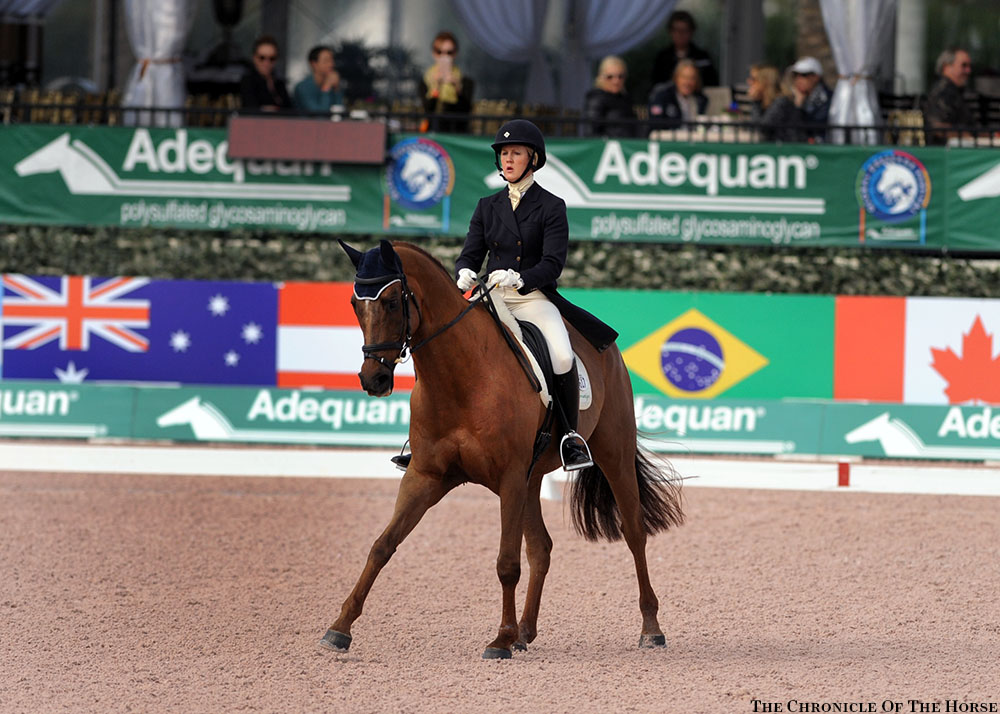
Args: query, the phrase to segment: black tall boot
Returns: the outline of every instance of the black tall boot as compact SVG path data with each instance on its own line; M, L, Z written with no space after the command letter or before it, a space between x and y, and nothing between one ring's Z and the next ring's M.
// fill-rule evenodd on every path
M573 366L568 373L554 375L554 382L558 413L561 418L564 435L560 443L560 453L564 470L569 471L579 470L594 465L589 448L583 438L576 432L579 412L579 388L578 369L574 360Z

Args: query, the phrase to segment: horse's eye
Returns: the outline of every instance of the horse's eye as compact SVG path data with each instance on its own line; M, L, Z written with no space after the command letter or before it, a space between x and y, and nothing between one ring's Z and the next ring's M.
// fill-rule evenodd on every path
M392 298L386 301L386 309L391 312L394 312L398 310L400 305L398 298Z

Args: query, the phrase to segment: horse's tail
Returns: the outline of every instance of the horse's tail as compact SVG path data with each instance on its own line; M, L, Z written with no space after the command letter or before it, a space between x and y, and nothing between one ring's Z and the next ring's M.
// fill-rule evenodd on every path
M684 519L680 479L667 461L658 458L659 465L653 462L650 454L637 445L635 456L635 464L643 529L649 535L681 525ZM614 541L622 539L621 518L619 509L608 481L600 467L595 462L593 466L580 470L573 482L570 505L574 527L587 540L595 541L601 538Z

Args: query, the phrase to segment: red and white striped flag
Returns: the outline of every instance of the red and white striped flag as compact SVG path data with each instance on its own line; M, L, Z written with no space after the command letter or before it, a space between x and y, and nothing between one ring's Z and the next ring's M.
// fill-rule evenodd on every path
M353 283L285 282L280 290L278 300L277 383L280 388L316 387L330 389L361 390L358 374L363 358L361 349L364 339L350 303L353 290ZM412 362L397 365L395 372L395 389L412 390L415 380Z

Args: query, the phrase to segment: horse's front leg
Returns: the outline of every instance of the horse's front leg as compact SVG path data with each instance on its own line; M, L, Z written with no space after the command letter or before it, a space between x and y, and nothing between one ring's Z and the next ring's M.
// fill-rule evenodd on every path
M354 588L343 604L339 618L332 624L320 642L320 646L339 651L347 651L352 640L350 632L353 622L361 615L365 600L378 574L391 558L397 547L414 528L428 509L437 503L452 488L439 478L418 474L411 468L404 475L401 481L393 514L389 523L383 532L373 543L365 566Z
M499 552L497 560L497 572L502 588L502 616L497 638L487 646L483 654L483 659L505 659L511 657L511 648L518 638L518 625L516 615L515 590L520 577L520 556L523 533L523 518L527 487L520 473L504 475L500 490L501 512L501 535Z

